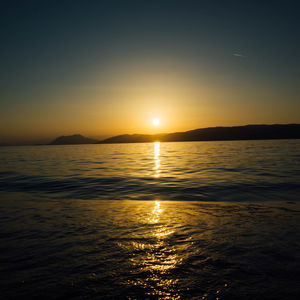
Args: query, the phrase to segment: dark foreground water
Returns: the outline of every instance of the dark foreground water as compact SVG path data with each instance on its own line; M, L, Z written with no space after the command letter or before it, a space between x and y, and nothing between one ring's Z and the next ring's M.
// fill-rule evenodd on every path
M51 146L37 147L0 147L0 290L2 299L145 299L298 299L300 295L300 223L300 140L271 141L211 142L114 145Z

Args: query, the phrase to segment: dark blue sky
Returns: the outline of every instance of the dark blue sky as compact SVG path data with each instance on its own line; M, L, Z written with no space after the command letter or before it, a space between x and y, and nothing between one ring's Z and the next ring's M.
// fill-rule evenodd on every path
M0 71L1 85L1 138L6 139L10 136L38 137L56 135L60 130L56 123L68 120L66 132L80 131L92 135L108 135L120 131L132 131L143 126L137 122L132 128L126 118L133 118L124 112L124 123L110 124L106 119L107 115L116 114L116 107L120 107L120 116L126 105L135 106L129 101L143 101L138 93L125 91L122 100L122 90L117 96L115 91L129 86L133 89L142 84L144 93L158 98L159 89L153 90L153 78L160 78L161 94L167 98L164 106L152 110L159 114L170 106L178 106L180 102L195 109L198 102L201 113L207 106L209 113L201 115L197 126L196 116L190 116L193 122L187 123L189 111L185 111L186 117L182 117L182 128L249 123L300 122L299 106L300 78L300 5L295 1L140 1L1 1L1 67ZM166 89L171 89L172 84L191 90L179 99L172 100ZM233 113L227 112L228 118L220 119L222 107L236 107L235 102L242 107ZM87 110L90 105L92 111L99 108L99 119L106 120L97 124L96 117ZM252 120L247 113L251 100L255 104L251 111L251 115L256 115L255 106L259 112ZM216 114L210 120L207 114L211 114L214 107ZM89 118L95 121L88 126L84 125ZM145 106L151 110L149 100L145 100ZM172 131L170 115L169 125L164 128ZM78 111L84 111L80 123ZM197 94L197 86L200 90L204 86L203 93ZM179 114L174 109L174 119ZM77 120L77 127L71 122ZM240 115L235 120L232 115Z

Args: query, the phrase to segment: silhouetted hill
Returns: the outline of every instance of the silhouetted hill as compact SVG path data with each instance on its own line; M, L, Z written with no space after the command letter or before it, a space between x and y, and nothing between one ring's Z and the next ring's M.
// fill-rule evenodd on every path
M300 124L294 124L280 125L276 124L274 125L248 125L244 126L224 127L215 127L200 129L193 130L185 132L173 133L166 135L163 140L166 141L195 141L226 140L248 140L271 139L283 139L300 138Z
M162 140L165 135L165 134L154 135L138 134L134 134L128 135L130 134L123 134L125 135L120 135L109 138L99 142L97 143L136 143L145 142L162 141Z
M184 132L180 132L167 134L152 135L136 134L128 135L128 134L112 137L99 142L97 143L128 143L151 142L159 141L164 142L187 141L194 141L237 140L250 140L273 139L300 139L300 124L275 124L273 125L252 125L228 127L214 127L192 130Z
M74 134L76 135L65 136L61 136L57 138L48 145L63 145L80 144L93 144L98 142L97 140L91 139L83 136L79 134Z

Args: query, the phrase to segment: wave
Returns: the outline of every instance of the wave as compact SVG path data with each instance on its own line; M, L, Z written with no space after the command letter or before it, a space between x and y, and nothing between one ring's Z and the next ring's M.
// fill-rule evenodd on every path
M165 200L213 201L256 201L279 200L298 200L297 196L300 192L300 184L297 182L289 181L271 182L267 181L251 182L236 182L220 181L215 183L209 182L198 182L189 178L182 178L170 177L157 179L148 177L131 177L127 176L113 177L86 177L74 176L59 178L54 178L43 176L26 175L16 172L0 172L0 191L5 192L18 192L40 194L40 196L47 195L53 198L93 199L104 200L152 200L156 199Z

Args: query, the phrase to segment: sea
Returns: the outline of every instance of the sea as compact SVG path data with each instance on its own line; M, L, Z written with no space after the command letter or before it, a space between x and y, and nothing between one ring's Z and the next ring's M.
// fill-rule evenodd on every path
M254 140L250 141L231 141L155 143L0 147L0 299L236 299L300 299L300 140Z

